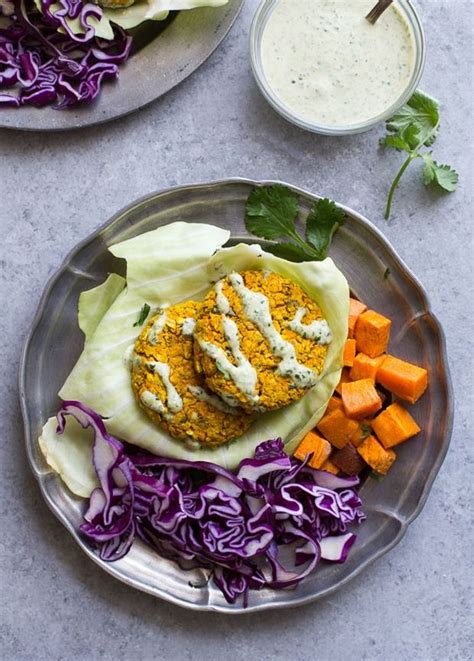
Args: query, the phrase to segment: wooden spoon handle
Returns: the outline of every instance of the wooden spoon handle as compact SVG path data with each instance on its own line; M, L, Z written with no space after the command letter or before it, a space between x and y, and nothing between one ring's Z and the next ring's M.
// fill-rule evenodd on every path
M377 4L373 8L365 17L371 24L375 24L375 23L379 18L384 11L392 4L393 0L378 0Z

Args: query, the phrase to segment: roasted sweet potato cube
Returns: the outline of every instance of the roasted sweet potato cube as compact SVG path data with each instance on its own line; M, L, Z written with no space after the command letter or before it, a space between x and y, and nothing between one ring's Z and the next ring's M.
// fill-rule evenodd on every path
M396 458L396 454L393 450L384 448L373 435L368 437L358 446L357 451L368 465L375 471L383 475L386 474Z
M391 320L372 310L367 310L360 315L357 321L355 332L355 337L357 345L357 350L362 352L373 358L377 357L385 352L389 342L390 334Z
M309 462L309 464L312 468L319 469L328 458L332 450L330 443L313 431L309 431L300 443L293 455L301 461L303 461L309 453L313 453L313 455Z
M342 401L339 397L333 396L329 399L328 404L325 413L326 414L330 413L336 409L343 410L343 406Z
M358 300L351 297L349 300L349 311L348 334L348 338L354 338L354 332L357 320L360 314L367 310L367 306Z
M335 391L339 394L341 394L342 388L342 384L347 382L350 381L349 370L350 369L344 368L341 373L341 377L339 382L335 389Z
M334 446L339 449L348 443L358 428L358 423L354 420L349 419L341 409L336 409L322 418L317 425L317 428L324 437Z
M345 345L343 355L343 365L346 367L352 367L356 353L356 341L353 339L347 339Z
M338 467L329 459L327 459L321 467L321 470L323 470L331 473L337 475L340 471Z
M356 449L350 442L343 448L334 452L331 458L332 462L342 471L348 475L357 475L366 467L366 463Z
M364 419L359 422L358 428L350 440L351 444L357 447L366 438L370 435L372 430L371 425L371 420Z
M388 354L377 372L377 382L394 394L402 399L414 404L425 391L428 385L428 373L426 369Z
M354 381L369 378L375 382L378 370L385 358L385 354L374 358L372 358L360 351L355 357L350 373L350 378Z
M342 384L342 390L341 394L345 413L349 418L360 419L370 416L377 412L382 406L382 400L371 379L363 379L356 381Z
M397 402L390 405L375 418L372 422L373 429L381 443L386 449L397 445L407 440L417 434L421 429L410 414L400 403Z

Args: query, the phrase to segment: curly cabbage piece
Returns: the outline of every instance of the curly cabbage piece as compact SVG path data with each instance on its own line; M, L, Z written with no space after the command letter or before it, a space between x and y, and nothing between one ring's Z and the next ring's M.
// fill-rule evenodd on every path
M203 7L218 7L227 4L228 0L138 0L128 8L102 8L102 15L100 19L90 18L88 24L95 29L95 36L109 40L114 38L112 24L116 24L126 30L132 29L147 20L160 21L166 20L169 15L170 11L177 11L188 10ZM85 34L85 29L80 20L76 19L68 19L68 25L74 34ZM63 9L62 4L58 3L50 7L53 14ZM41 0L34 0L37 7L41 10Z

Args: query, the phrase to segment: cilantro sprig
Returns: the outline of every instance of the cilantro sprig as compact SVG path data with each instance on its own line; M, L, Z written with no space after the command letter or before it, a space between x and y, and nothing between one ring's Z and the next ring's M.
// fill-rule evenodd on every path
M147 318L151 308L149 304L145 303L142 307L140 311L137 319L133 325L133 327L137 327L142 326Z
M432 146L438 136L440 119L439 114L439 105L436 100L420 91L416 91L407 103L392 117L386 123L387 135L379 141L382 146L406 152L408 156L396 176L390 188L384 217L389 220L394 193L405 171L414 160L420 158L424 161L423 178L425 185L432 185L441 191L452 192L456 190L459 176L456 171L448 165L440 164L433 159L432 152L422 150Z
M299 196L281 183L272 185L254 188L251 192L246 202L245 224L248 231L261 238L272 240L284 239L284 241L267 246L266 250L277 256L294 262L315 261L323 260L327 255L333 235L345 220L345 214L334 202L326 198L317 200L312 206L306 220L306 230L304 235L298 230L296 222L299 211Z

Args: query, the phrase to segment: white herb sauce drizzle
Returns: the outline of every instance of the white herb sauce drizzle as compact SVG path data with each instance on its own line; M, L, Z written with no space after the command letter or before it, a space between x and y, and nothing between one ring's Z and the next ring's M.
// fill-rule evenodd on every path
M204 353L216 361L217 368L224 374L225 378L232 379L235 385L241 392L247 396L250 401L256 403L259 399L255 392L257 380L257 374L255 369L243 353L241 352L238 327L234 321L227 316L232 313L231 307L227 298L223 292L223 282L219 281L215 286L216 300L217 309L222 314L222 323L224 336L235 360L238 365L234 365L227 357L225 352L219 347L209 342L199 338L199 344Z
M231 349L232 354L238 364L236 365L230 362L223 350L210 342L199 339L200 348L210 357L216 361L217 368L223 373L224 377L232 379L236 387L253 402L258 401L258 397L255 393L257 378L256 372L248 360L242 353L238 344L238 330L234 322L227 320L224 316L223 321L231 322L227 325L227 334L225 329L223 330L227 341ZM236 334L232 336L227 335L229 328L232 323Z
M216 297L216 304L217 308L220 313L225 315L229 315L233 314L229 302L227 298L223 292L223 285L224 281L220 279L216 284L214 288Z
M303 337L314 340L321 345L328 345L332 340L332 333L326 320L316 320L308 324L304 324L302 321L308 311L306 307L302 307L297 310L294 318L289 322L288 326L289 328Z
M244 311L249 320L256 326L267 341L273 354L281 359L276 371L283 376L291 379L294 385L307 388L313 386L317 381L317 375L314 371L298 362L294 346L283 338L274 326L268 298L263 294L251 290L246 287L240 273L231 273L228 277L232 286L241 298Z
M127 348L124 354L124 362L128 369L131 369L138 366L141 361L139 356L135 352L135 344L130 344Z
M167 363L152 361L145 363L153 372L159 375L166 389L167 397L167 408L173 413L179 412L183 407L183 401L179 394L173 385L170 380L170 367Z
M144 406L158 413L168 420L173 417L167 410L163 402L154 394L150 391L144 390L140 396L140 400Z
M192 336L194 333L195 326L197 321L193 318L189 317L185 318L182 324L182 334L185 336Z
M232 415L237 415L237 411L223 401L218 396L211 394L207 391L201 387L197 386L188 386L188 389L191 394L199 400L205 402L214 408L227 414Z
M228 392L224 391L221 390L219 394L220 399L222 399L228 406L232 408L236 408L240 407L240 403L237 398L236 398Z
M158 317L151 327L148 334L148 340L151 345L156 345L158 341L158 336L164 328L166 322L167 316L166 312L162 312Z

